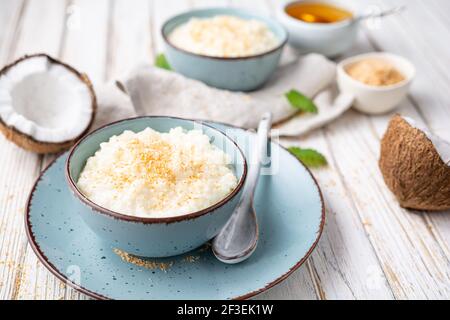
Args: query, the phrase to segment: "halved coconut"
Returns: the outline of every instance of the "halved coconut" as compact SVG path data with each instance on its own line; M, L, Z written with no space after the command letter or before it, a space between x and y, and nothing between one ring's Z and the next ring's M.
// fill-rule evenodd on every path
M418 125L411 119L396 114L391 120L387 130L381 142L379 165L386 184L395 195L402 207L421 210L445 210L450 209L450 143L432 134Z
M45 54L27 55L4 67L0 72L0 131L10 140L19 146L38 153L55 153L68 148L77 140L87 132L92 124L97 106L95 94L89 78L68 65L57 60Z

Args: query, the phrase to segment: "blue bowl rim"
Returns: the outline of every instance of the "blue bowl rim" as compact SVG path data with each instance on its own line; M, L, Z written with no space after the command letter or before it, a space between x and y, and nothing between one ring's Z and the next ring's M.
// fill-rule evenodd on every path
M170 116L138 116L112 122L102 126L91 132L78 140L70 150L65 165L65 171L66 181L76 197L82 202L92 208L94 212L101 213L116 219L131 222L136 222L146 224L167 224L194 219L212 212L226 204L236 196L242 188L246 180L248 168L247 161L245 156L237 143L222 131L211 126L202 121ZM240 154L243 161L243 172L236 187L228 195L218 202L208 207L201 210L177 216L165 217L145 217L131 216L108 209L95 203L86 197L78 188L70 173L70 161L78 146L89 137L104 129L121 123L139 119L145 119L147 118L156 119L154 118L174 119L197 123L221 134L233 144Z
M230 61L237 61L263 57L263 56L268 55L282 49L288 40L288 33L285 27L280 23L276 20L270 17L257 14L255 14L247 10L239 8L225 7L208 7L199 9L188 10L171 17L164 22L161 28L161 34L163 39L165 43L174 49L184 53L190 55L203 58L215 60ZM229 9L246 14L262 21L267 20L274 24L282 30L284 35L282 40L279 45L272 49L258 54L240 57L219 57L206 55L202 54L198 54L178 47L174 45L169 41L165 32L166 25L175 19L187 14L193 14L213 10L229 10ZM233 15L233 12L228 14Z

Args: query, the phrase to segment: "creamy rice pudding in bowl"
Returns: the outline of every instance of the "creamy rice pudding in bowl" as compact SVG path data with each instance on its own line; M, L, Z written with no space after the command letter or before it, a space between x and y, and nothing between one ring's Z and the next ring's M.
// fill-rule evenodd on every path
M261 87L269 78L275 70L278 64L282 50L287 41L287 33L281 24L272 18L254 14L245 10L234 8L207 8L209 9L192 10L173 17L166 21L161 30L165 45L165 53L171 67L176 71L190 78L199 80L211 86L236 91L249 91Z
M66 178L75 197L79 213L88 226L102 239L114 247L139 256L163 257L184 253L201 245L215 236L228 219L238 202L247 173L247 165L244 155L235 142L223 133L201 122L169 117L149 117L127 119L113 123L96 130L79 141L71 150L66 165Z

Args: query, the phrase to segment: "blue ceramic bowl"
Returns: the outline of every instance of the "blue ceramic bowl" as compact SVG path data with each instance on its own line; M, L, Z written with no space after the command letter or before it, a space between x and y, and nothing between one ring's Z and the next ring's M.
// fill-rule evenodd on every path
M233 8L210 8L190 11L171 18L162 26L162 34L165 44L165 53L169 63L174 70L190 78L196 79L215 87L235 91L248 91L256 89L262 86L268 79L275 70L278 64L282 50L287 41L287 33L283 27L277 22L270 18L252 14L244 10ZM246 19L254 19L259 20L266 24L279 40L279 45L275 48L264 53L250 56L234 58L228 58L214 57L192 53L174 46L168 39L168 35L179 25L185 23L192 17L203 18L211 17L217 15L231 15Z
M163 257L181 254L198 247L215 236L228 220L240 197L247 172L247 164L243 153L233 140L220 131L201 122L184 119L168 117L153 117L149 116L128 119L109 124L89 134L77 142L70 151L66 164L65 172L68 183L77 201L77 211L81 216L86 224L102 239L112 246L135 255L153 257ZM219 202L205 209L184 215L164 218L146 218L130 216L109 210L94 203L84 196L77 187L76 182L88 158L93 155L99 148L100 143L108 141L111 136L121 134L125 129L137 132L149 127L160 132L167 132L172 128L179 126L187 130L200 129L205 134L210 137L211 143L220 148L231 157L233 170L238 179L238 185L229 195Z

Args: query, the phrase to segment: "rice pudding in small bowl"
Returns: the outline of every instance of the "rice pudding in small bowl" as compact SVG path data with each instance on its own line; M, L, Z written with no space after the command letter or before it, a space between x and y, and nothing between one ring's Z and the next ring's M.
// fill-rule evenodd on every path
M199 80L207 84L218 88L236 91L249 91L259 88L267 81L278 65L282 50L287 41L287 32L278 22L271 18L254 14L242 9L232 8L207 8L209 9L192 10L173 17L166 21L162 27L162 34L165 45L165 53L171 67L176 71L190 78Z
M127 119L104 126L81 139L71 150L66 165L66 179L76 199L80 215L89 227L102 239L108 242L111 246L139 256L164 257L184 253L201 245L215 236L227 221L238 202L247 173L246 159L236 143L223 133L201 122L191 120L168 117L148 117Z

